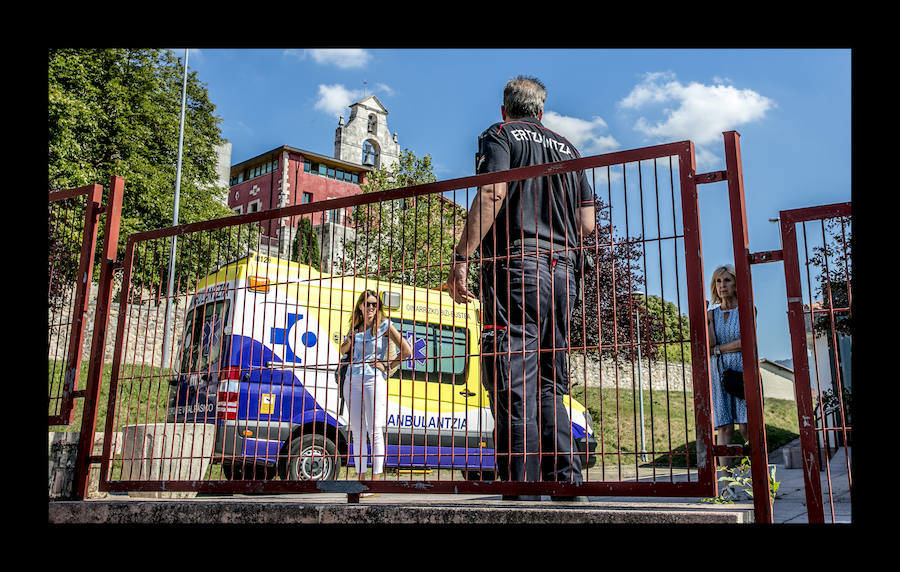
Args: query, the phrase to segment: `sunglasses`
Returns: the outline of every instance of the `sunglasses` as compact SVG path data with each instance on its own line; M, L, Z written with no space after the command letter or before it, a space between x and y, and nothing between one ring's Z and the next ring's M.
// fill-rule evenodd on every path
M379 305L379 303L377 302L366 302L365 305L368 308L373 308L377 309Z

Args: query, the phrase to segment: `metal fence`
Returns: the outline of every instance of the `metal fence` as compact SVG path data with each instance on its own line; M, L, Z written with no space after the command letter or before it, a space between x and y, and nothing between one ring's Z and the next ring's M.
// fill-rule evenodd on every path
M338 199L133 234L126 244L108 401L98 414L105 429L100 488L107 491L230 492L341 492L353 496L368 492L457 492L566 495L715 496L716 490L713 443L697 184L726 180L729 173L697 175L690 141ZM597 230L573 241L516 252L520 263L547 257L579 262L564 265L572 306L553 317L568 324L569 338L559 345L496 349L485 342L483 275L491 265L508 264L515 256L476 254L469 265L469 287L482 298L468 304L455 304L443 288L467 209L480 187L499 183L522 184L584 171L591 185ZM482 375L483 366L516 353L558 363L570 381L554 384L556 408L565 412L567 448L543 443L521 450L499 447L498 420L494 379ZM351 412L362 415L356 390L340 391L340 346L361 293L369 289L399 336L388 349L388 359L406 345L411 353L395 363L369 413L383 422L384 448L356 447ZM583 483L531 473L526 481L498 481L497 467L523 456L554 465L580 458ZM362 462L386 467L378 481L370 470L358 481L356 473ZM324 220L347 222L305 226L302 220L340 210L347 216L324 216ZM526 276L524 289L545 278ZM108 275L100 289L113 287ZM262 234L274 226L278 236Z
M851 203L842 203L811 208L782 211L780 217L788 307L788 318L791 332L795 387L800 425L802 460L807 501L809 523L835 522L834 489L846 490L852 495L851 463L853 418L852 403L852 287L852 232ZM847 486L835 487L832 478L832 467L839 462L846 471Z
M65 425L71 423L74 410L74 398L81 369L82 351L93 269L95 248L103 191L99 184L49 193L48 222L48 349L49 372L48 397L48 418L50 425Z

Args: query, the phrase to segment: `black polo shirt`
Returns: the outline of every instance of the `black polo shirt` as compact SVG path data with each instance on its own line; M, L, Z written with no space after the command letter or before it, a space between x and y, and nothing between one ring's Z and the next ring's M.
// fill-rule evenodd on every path
M567 173L509 182L506 198L497 214L492 229L486 234L481 247L483 256L504 255L515 241L525 239L525 244L533 244L536 239L562 247L578 247L578 232L576 209L583 205L593 204L594 195L584 171ZM538 119L531 117L496 123L479 135L476 159L476 173L480 174L579 158L579 152L566 138L544 127Z

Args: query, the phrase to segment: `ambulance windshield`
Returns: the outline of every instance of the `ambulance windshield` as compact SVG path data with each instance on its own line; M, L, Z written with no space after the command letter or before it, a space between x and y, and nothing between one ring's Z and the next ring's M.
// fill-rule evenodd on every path
M224 364L218 363L223 351L223 324L228 322L229 316L230 302L226 300L207 304L190 310L185 320L180 373L185 374L200 374L217 372Z

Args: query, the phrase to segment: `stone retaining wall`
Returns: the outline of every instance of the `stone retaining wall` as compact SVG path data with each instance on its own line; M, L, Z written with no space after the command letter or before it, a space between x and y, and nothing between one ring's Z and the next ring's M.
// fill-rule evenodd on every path
M129 304L126 323L127 337L122 363L142 363L159 367L163 364L162 353L166 309L164 304L146 303L148 304ZM111 305L105 342L104 362L112 362L120 311L120 304L115 287ZM98 286L92 283L89 299L88 311L85 320L84 342L82 348L82 360L89 360L94 328ZM68 326L62 331L50 330L50 359L65 360L64 346L70 334ZM174 324L182 325L185 317L185 304L181 303L172 314ZM172 351L179 346L180 341L181 327L173 327ZM53 323L71 322L71 318L61 319L57 318Z
M624 389L638 389L638 373L637 362L626 361L617 363L611 359L598 359L592 356L577 355L573 353L570 357L570 375L573 385L585 384L589 387L603 387L607 388L618 387ZM670 363L646 360L642 360L640 371L640 384L645 389L679 391L691 392L693 387L691 363Z

